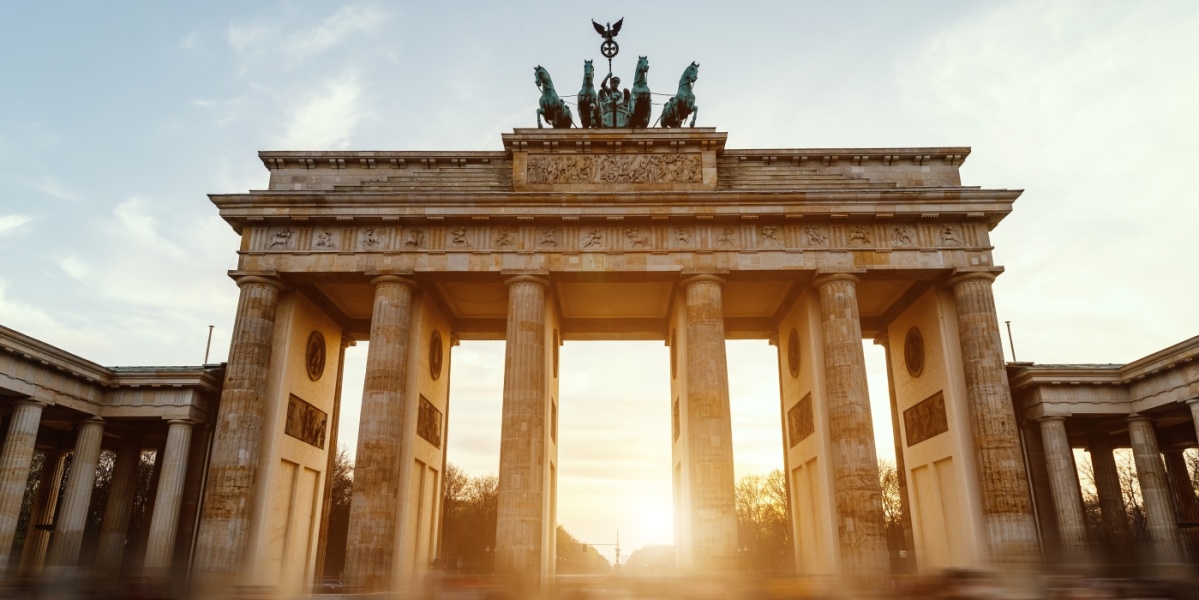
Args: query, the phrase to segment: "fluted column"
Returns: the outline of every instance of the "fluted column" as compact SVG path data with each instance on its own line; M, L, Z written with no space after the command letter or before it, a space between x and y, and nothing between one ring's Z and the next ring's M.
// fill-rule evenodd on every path
M77 429L76 443L50 548L47 563L54 566L73 566L77 563L87 519L90 500L94 485L96 468L101 448L104 423L100 418L91 418L81 423Z
M1199 398L1186 399L1186 403L1190 409L1193 427L1195 428L1197 439L1199 439Z
M1199 506L1183 452L1175 449L1163 452L1165 463L1166 472L1172 488L1181 521L1192 522L1199 522Z
M399 480L401 452L404 436L411 433L411 424L404 424L404 406L414 400L408 397L408 361L413 294L417 283L409 278L387 275L374 278L375 293L362 402L347 545L346 575L350 585L367 592L385 591L390 587L396 532L396 503L400 497L401 484Z
M915 572L916 565L912 518L906 478L906 467L903 450L900 426L901 414L898 408L892 359L892 351L889 338L886 334L875 340L875 344L883 346L885 353L886 370L888 382L888 390L891 413L893 440L897 481L901 503L901 524L903 531L903 550L908 553L908 560L906 565L908 572Z
M546 437L547 351L545 343L547 281L542 277L523 275L507 279L508 303L499 477L495 559L497 571L521 578L537 579L546 567L541 561L545 528L555 524L544 522Z
M144 565L145 575L161 577L169 573L173 558L182 491L186 473L193 423L187 420L170 420L168 426L168 431L147 542Z
M1131 538L1129 525L1118 473L1112 450L1112 445L1107 433L1098 432L1088 435L1088 444L1105 537L1111 550L1122 551Z
M43 453L43 463L38 490L26 535L22 555L20 572L24 575L33 576L41 573L50 537L50 531L41 528L53 524L66 461L66 452L59 450L48 450Z
M244 276L236 281L241 289L210 458L203 510L196 548L194 567L201 574L234 574L244 569L259 461L263 437L271 434L264 430L267 405L266 392L270 369L276 310L282 283L274 277Z
M686 411L688 428L686 467L689 471L691 538L693 567L702 572L738 569L736 554L738 543L736 521L731 420L722 291L723 279L713 275L697 275L683 281L685 300Z
M1057 515L1058 531L1063 557L1069 562L1077 562L1085 560L1087 556L1087 532L1081 497L1081 489L1071 447L1068 438L1063 417L1051 416L1039 420L1051 491Z
M840 273L820 276L814 281L820 300L822 344L826 380L825 389L831 451L831 464L842 571L852 579L872 579L889 572L889 557L887 552L876 447L873 433L856 288L859 279L856 275Z
M1159 450L1153 422L1144 416L1135 414L1128 419L1130 439L1145 511L1147 531L1157 564L1175 564L1182 562L1182 555L1179 531L1170 498L1170 490Z
M97 566L104 569L118 569L122 566L127 546L127 537L140 468L141 450L140 439L124 439L116 454L113 475L103 518L97 551Z
M969 272L953 277L950 281L954 295L974 450L988 544L992 561L1028 563L1039 555L1038 537L1024 462L1020 446L1013 404L1007 377L992 289L995 274L983 272Z
M44 404L30 399L15 400L7 435L0 451L0 573L7 569L29 474L38 429Z

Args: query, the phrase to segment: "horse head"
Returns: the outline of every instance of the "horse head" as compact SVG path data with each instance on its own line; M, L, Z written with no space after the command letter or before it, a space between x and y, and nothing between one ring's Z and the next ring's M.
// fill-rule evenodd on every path
M548 72L544 67L539 65L534 68L535 78L535 83L540 90L546 83L552 85Z
M635 71L638 75L642 74L648 71L648 61L647 56L639 56Z
M685 69L684 74L687 78L689 82L694 83L697 79L699 63L693 62Z

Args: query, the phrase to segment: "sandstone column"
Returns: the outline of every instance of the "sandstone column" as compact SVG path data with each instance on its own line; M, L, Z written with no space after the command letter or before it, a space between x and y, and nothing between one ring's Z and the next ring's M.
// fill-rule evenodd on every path
M5 440L0 452L0 573L6 571L8 564L28 478L38 429L44 404L30 399L22 399L14 402L14 408Z
M1106 541L1110 549L1117 552L1123 552L1131 538L1128 520L1123 501L1123 495L1109 437L1107 433L1098 432L1088 435L1088 444Z
M1163 453L1167 475L1171 484L1179 514L1182 521L1191 522L1199 522L1199 505L1182 450L1168 450Z
M194 569L199 573L233 575L244 569L261 445L263 435L267 400L265 396L270 366L276 310L282 283L274 277L242 276L237 282L241 290L208 470L208 478L195 554Z
M1050 416L1039 420L1052 495L1057 515L1058 531L1063 557L1067 562L1075 563L1086 560L1087 555L1087 535L1085 519L1081 497L1081 489L1072 450L1067 435L1064 417Z
M103 569L118 570L122 565L127 545L127 536L140 467L141 450L140 439L124 439L116 454L113 474L103 519L97 551L97 566Z
M1170 498L1170 491L1159 450L1153 423L1150 419L1134 413L1128 420L1130 439L1145 510L1147 529L1157 564L1176 564L1182 562L1182 555L1179 532Z
M891 412L897 482L901 501L901 523L903 530L903 549L907 554L908 558L905 564L908 572L915 572L916 567L912 519L906 479L906 471L900 425L901 419L901 414L898 408L895 386L895 380L892 359L892 351L888 335L884 335L875 340L875 344L883 346L885 353L886 370L888 381L888 390Z
M695 570L708 573L733 570L739 567L736 554L738 543L736 521L732 437L722 291L723 278L702 273L684 280L686 334L685 339L685 370L688 435L687 439L689 480L692 559Z
M1186 403L1190 409L1192 418L1192 422L1195 429L1197 438L1199 438L1199 398L1186 399Z
M346 574L349 584L365 592L385 591L390 588L396 539L396 505L402 488L399 480L401 448L405 435L410 433L410 425L404 423L404 406L414 400L407 397L409 343L413 295L416 284L411 278L386 275L374 278L375 293L362 402L347 545Z
M984 272L966 272L950 279L954 295L972 435L989 550L993 561L1027 563L1039 556L1038 537L1003 354L992 290L995 274Z
M169 574L173 556L184 482L193 425L190 420L170 420L168 426L168 432L149 530L144 565L144 573L149 576L162 577Z
M41 572L50 538L50 531L38 527L53 524L65 466L66 452L59 450L48 450L43 453L43 465L37 494L25 540L21 561L21 574L31 576L37 575Z
M545 463L547 359L549 355L545 346L547 280L542 277L523 275L507 279L508 303L499 478L495 558L497 572L536 581L547 567L541 560L546 528L555 526L543 519L546 498Z
M77 429L76 443L64 492L47 560L48 564L54 566L73 566L77 563L88 514L89 505L94 485L97 462L100 454L104 423L100 418L91 418L81 423Z
M832 473L842 571L852 579L865 580L885 576L889 571L889 558L886 545L876 447L873 434L856 288L859 278L853 274L837 273L817 277L814 282L819 294L821 317L822 349L824 355Z
M319 534L315 564L315 573L320 577L328 576L324 571L326 560L329 530L329 517L331 509L334 474L338 450L338 437L345 355L346 349L350 346L355 345L355 341L343 336L340 345L333 400L333 409L329 419L329 428L326 466Z

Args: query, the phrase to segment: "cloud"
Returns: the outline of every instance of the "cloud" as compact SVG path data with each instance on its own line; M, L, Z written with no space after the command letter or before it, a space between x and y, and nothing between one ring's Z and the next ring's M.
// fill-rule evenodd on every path
M49 176L45 176L35 181L19 181L19 182L33 189L49 196L63 200L72 201L76 201L82 199L82 194L76 190Z
M230 46L237 52L245 52L254 47L262 46L277 37L278 33L277 27L254 22L243 24L231 24L227 31L227 39Z
M289 120L284 133L276 142L279 148L300 149L344 149L348 147L355 129L363 119L374 115L364 107L360 77L357 72L348 72L326 81L321 89L304 100L289 112Z
M335 46L353 34L378 30L389 15L374 7L364 6L346 6L326 19L318 25L298 31L287 37L281 44L282 49L296 58L302 59L322 52Z
M22 214L13 214L0 216L0 237L3 237L15 234L25 225L29 223L34 219L31 216Z

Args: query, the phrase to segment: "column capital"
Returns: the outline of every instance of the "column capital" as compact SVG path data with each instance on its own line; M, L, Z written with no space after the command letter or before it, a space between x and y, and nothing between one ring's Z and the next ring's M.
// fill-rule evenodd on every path
M544 288L548 288L550 284L548 277L542 274L531 274L521 274L509 277L504 280L505 286L509 288L520 283L531 283L539 285Z
M1199 405L1199 397L1195 397L1197 398L1193 398L1185 400L1185 404L1189 406Z
M104 419L98 416L92 416L88 418L81 420L78 424L79 426L92 425L99 426L103 426L105 422Z
M885 347L889 346L890 341L889 334L885 332L877 336L873 340L873 344L880 346Z
M992 284L1003 271L1001 267L996 269L978 270L968 270L958 269L953 272L948 281L950 287L955 287L961 284L976 281L985 281Z
M229 276L234 279L239 288L243 288L249 285L255 285L268 286L273 288L277 291L283 291L286 287L284 283L278 276L273 273L248 273L244 272L230 271Z
M371 279L371 284L376 287L388 284L399 284L404 285L410 288L416 288L417 282L409 276L393 274L382 274L376 276Z
M19 398L13 401L14 406L26 405L35 407L44 408L48 405L46 402L30 397L22 397L24 398Z
M196 421L189 419L168 419L167 422L168 426L175 425L186 425L190 427L194 427L197 423Z
M852 283L856 286L861 280L860 275L850 272L818 272L812 283L817 287L822 287L830 283L841 281Z
M726 282L725 278L712 273L694 273L690 274L685 274L684 278L680 281L684 288L702 282L713 283L722 287Z
M1052 422L1064 422L1066 419L1066 417L1061 415L1044 415L1034 419L1037 423Z
M1147 422L1151 424L1155 423L1155 421L1149 417L1139 413L1130 413L1126 420L1128 422Z

